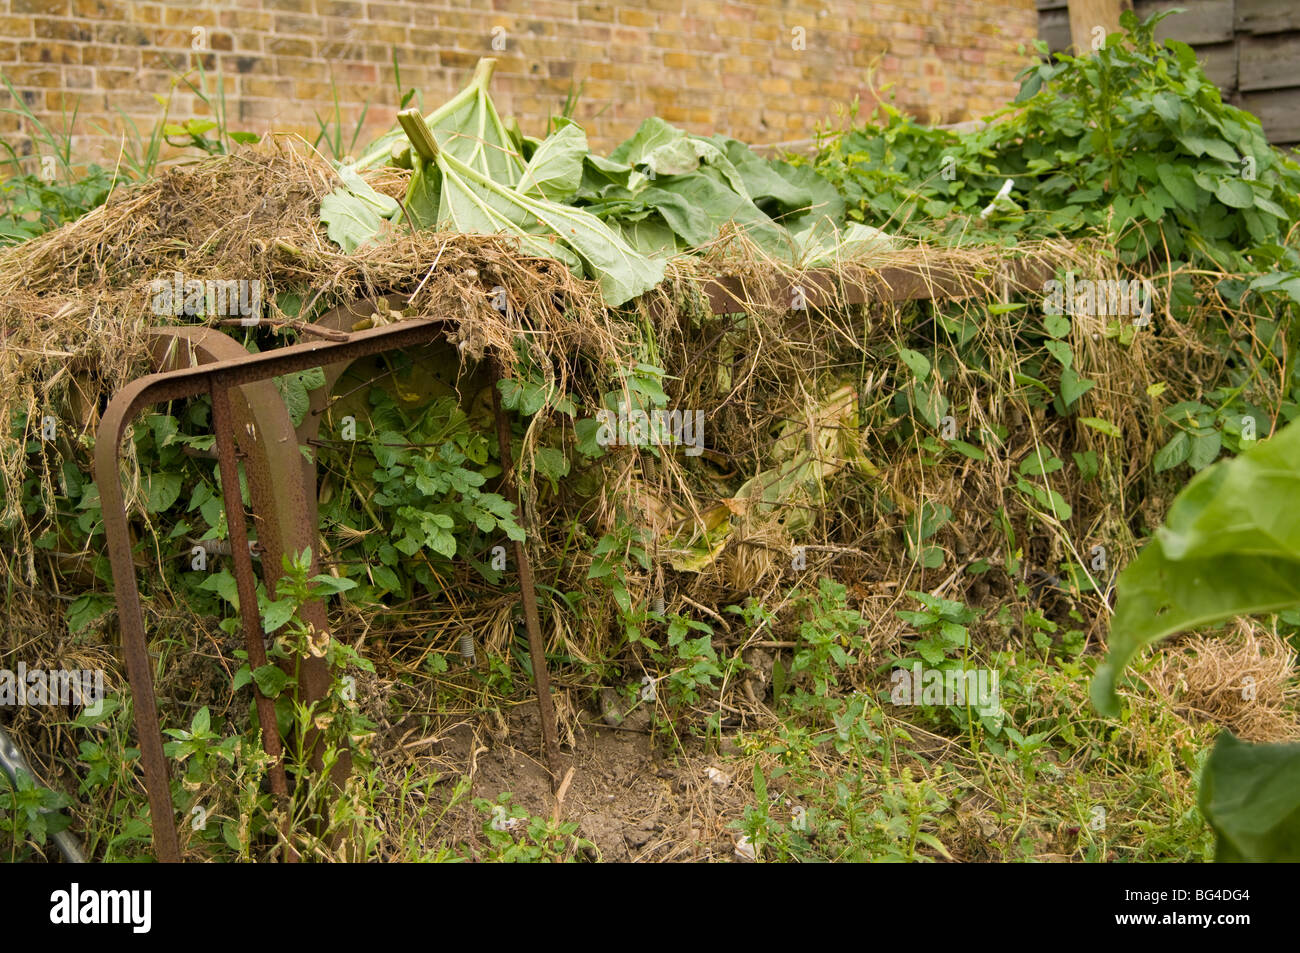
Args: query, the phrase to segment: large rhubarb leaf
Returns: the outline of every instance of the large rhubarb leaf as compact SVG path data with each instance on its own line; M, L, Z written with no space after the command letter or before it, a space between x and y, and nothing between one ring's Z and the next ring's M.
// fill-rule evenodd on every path
M652 261L632 248L599 219L587 212L527 195L491 179L447 153L438 152L434 159L440 172L437 227L465 232L514 233L529 251L559 259L576 268L580 262L588 275L599 282L604 299L610 306L618 306L656 286L664 278L664 263ZM415 204L412 196L407 207ZM422 169L416 177L425 177Z

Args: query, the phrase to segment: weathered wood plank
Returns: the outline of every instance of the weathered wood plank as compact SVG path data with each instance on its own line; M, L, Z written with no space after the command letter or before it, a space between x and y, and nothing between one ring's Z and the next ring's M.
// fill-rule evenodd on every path
M1195 47L1196 54L1209 79L1217 85L1226 97L1238 88L1238 57L1236 45L1232 42L1206 46Z
M1290 30L1300 31L1300 5L1294 0L1236 0L1236 30L1257 34L1273 33Z
M1238 89L1248 91L1285 88L1300 85L1300 33L1259 36L1244 34L1238 37Z
M1077 52L1086 53L1091 51L1094 31L1099 27L1107 34L1118 31L1122 4L1121 0L1069 0L1068 9L1072 44Z
M1178 8L1182 8L1187 12L1168 17L1157 26L1155 33L1157 40L1176 39L1194 46L1231 41L1234 35L1233 4L1227 0L1138 0L1133 7L1135 12L1142 21L1156 12Z
M1266 136L1275 145L1300 144L1300 87L1289 89L1242 93L1240 106L1260 118Z
M1045 41L1052 52L1069 50L1070 42L1070 32L1068 12L1063 8L1041 12L1039 16L1039 38Z

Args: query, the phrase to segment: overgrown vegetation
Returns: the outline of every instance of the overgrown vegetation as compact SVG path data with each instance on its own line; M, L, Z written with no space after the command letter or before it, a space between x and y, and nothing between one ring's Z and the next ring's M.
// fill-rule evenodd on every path
M321 549L287 560L274 599L259 583L259 612L277 663L250 671L238 645L235 583L220 550L228 535L204 398L151 411L129 438L132 513L159 671L176 704L164 710L185 850L193 858L592 860L610 852L552 802L520 804L513 791L474 788L480 731L499 741L517 731L534 661L520 632L511 540L529 543L565 740L590 746L595 707L614 731L646 731L665 769L744 798L723 810L698 793L676 838L699 855L784 860L1209 860L1215 852L1196 798L1216 822L1222 856L1257 856L1215 809L1201 777L1216 724L1168 673L1126 686L1118 706L1095 714L1085 691L1106 643L1142 677L1157 662L1129 657L1156 634L1294 604L1282 574L1258 571L1257 541L1231 556L1217 515L1192 542L1168 550L1229 489L1287 561L1296 559L1284 507L1262 508L1250 460L1289 452L1300 389L1295 365L1300 167L1265 144L1255 119L1223 103L1183 45L1157 43L1133 20L1097 54L1031 67L1016 105L970 133L925 128L886 107L867 125L824 135L816 155L769 163L732 139L690 136L654 119L606 159L569 118L532 140L495 113L482 76L427 122L418 110L354 164L332 165L282 146L232 152L221 113L173 128L214 158L104 198L10 206L17 237L36 236L0 258L1 537L6 541L6 658L116 669L108 568L89 456L102 399L149 364L137 319L103 330L85 300L119 318L142 311L149 280L173 273L261 280L268 312L256 329L226 329L251 350L279 346L331 306L365 298L371 325L431 312L459 316L448 345L357 363L335 386L308 454L318 472ZM147 806L134 767L128 695L118 694L98 714L14 709L58 796L27 787L0 795L14 856L42 849L44 807L69 807L96 858L133 859L148 852ZM1279 590L1145 628L1179 576L1166 561L1245 559L1232 578ZM1295 736L1296 615L1251 626L1248 643L1282 661L1243 705L1270 706L1266 742ZM520 511L505 501L492 413L492 359L510 368L497 394L510 416L525 496ZM251 705L254 688L276 699L291 792L274 799ZM334 672L329 698L310 707L295 700L295 663L315 654ZM889 268L946 286L932 299L886 300L880 276ZM598 258L582 240L547 241L564 223L619 236L622 264ZM326 381L316 370L277 382L296 425ZM724 274L741 288L735 314L713 315L700 284ZM708 415L697 447L652 417L672 409ZM837 279L829 303L803 299L808 267L832 265ZM308 630L295 614L311 598L328 599L331 632ZM1231 657L1231 638L1169 663L1192 667ZM476 727L459 755L446 754L457 720ZM1183 481L1203 470L1142 556ZM1192 580L1174 607L1219 596ZM342 160L344 126L318 140ZM329 767L351 758L350 780L329 784ZM173 208L188 213L179 235L164 225ZM1226 741L1210 761L1238 756Z

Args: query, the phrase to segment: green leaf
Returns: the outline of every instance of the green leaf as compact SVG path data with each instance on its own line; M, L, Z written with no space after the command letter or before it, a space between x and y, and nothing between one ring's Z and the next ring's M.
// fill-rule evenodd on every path
M526 416L533 416L546 404L547 390L545 385L528 380L508 378L503 378L498 381L498 388L501 394L503 408L514 410Z
M237 584L235 579L227 569L212 574L199 585L199 589L216 592L222 599L238 610L239 602Z
M1044 316L1044 327L1047 333L1054 338L1063 338L1069 333L1071 325L1069 318L1063 315L1056 315L1048 314Z
M1081 478L1086 481L1095 478L1099 471L1097 456L1095 451L1090 450L1082 453L1073 451L1072 457L1080 473Z
M293 617L296 607L293 600L286 598L267 603L261 613L263 632L268 635L273 633L283 626Z
M100 618L108 611L114 607L115 602L111 597L89 593L77 597L69 606L66 613L66 620L71 634L76 635Z
M169 509L178 498L182 487L182 476L177 472L149 470L144 473L142 477L145 495L145 510L152 515Z
M346 254L374 240L382 231L386 222L395 219L400 213L400 207L395 200L376 191L354 170L344 167L338 171L345 184L322 199L321 206L321 220L326 223L328 237L341 246Z
M1060 391L1062 400L1068 408L1080 397L1095 386L1093 382L1082 377L1072 367L1067 367L1062 370L1060 381Z
M278 697L290 680L288 675L276 665L269 664L258 668L253 673L253 679L262 695L273 699Z
M1190 437L1185 431L1179 431L1156 453L1153 459L1154 472L1158 474L1179 465L1188 459L1190 451Z
M1196 471L1200 471L1212 463L1218 457L1222 444L1221 434L1216 430L1210 430L1192 435L1188 459L1189 465Z
M1112 423L1103 419L1094 417L1080 417L1079 422L1093 429L1112 437L1121 437L1122 433L1119 427Z
M1019 466L1019 474L1029 476L1045 476L1063 469L1063 463L1059 458L1049 452L1045 459L1041 450L1028 454Z
M1249 744L1238 740L1227 731L1219 735L1202 773L1197 805L1216 834L1216 862L1300 862L1300 744Z
M526 251L575 264L580 261L589 276L597 280L607 305L618 306L654 287L664 278L664 264L639 254L595 216L581 210L531 197L491 180L443 151L436 160L442 175L437 225L465 233L486 233L507 232L518 237Z
M928 359L921 353L907 348L899 348L899 357L909 368L918 380L924 382L929 376L931 369L931 365Z
M1216 197L1224 204L1232 208L1245 209L1253 206L1255 199L1254 192L1247 183L1238 178L1226 177L1219 180L1215 190Z
M1063 367L1068 369L1072 366L1073 358L1073 353L1069 345L1063 341L1055 340L1050 340L1043 343L1045 348Z
M1191 174L1184 166L1174 166L1167 163L1162 163L1157 166L1157 172L1160 182L1179 206L1188 211L1196 211L1200 205L1201 192L1197 187Z
M305 371L295 372L275 378L275 385L279 391L295 427L300 425L310 406L309 392L326 384L322 368L312 368Z
M959 439L955 439L946 441L947 446L951 447L970 459L977 461L983 461L987 459L986 454L979 448Z
M565 203L577 193L583 175L583 160L589 150L586 136L581 127L569 121L539 145L521 176L517 187L520 192L554 202Z
M633 135L618 146L609 154L608 161L628 166L633 166L642 162L654 150L684 137L684 133L658 117L651 117L644 120Z
M1237 163L1239 159L1237 152L1227 143L1221 139L1214 139L1190 135L1179 136L1179 141L1195 156L1209 155L1214 158L1233 164Z
M639 193L638 199L656 210L689 247L699 247L712 242L724 225L733 224L751 240L770 253L787 258L793 253L793 242L789 235L762 212L745 196L738 193L722 174L710 167L704 167L696 172L657 179L653 185Z

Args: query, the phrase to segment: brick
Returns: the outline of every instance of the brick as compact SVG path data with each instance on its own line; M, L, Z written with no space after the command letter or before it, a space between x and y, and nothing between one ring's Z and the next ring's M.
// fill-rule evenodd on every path
M658 18L655 13L644 10L620 9L617 12L617 19L620 24L637 27L653 27L658 25Z
M344 18L352 20L362 20L366 14L366 4L359 2L345 2L345 0L318 0L315 11L322 16Z
M223 11L219 21L222 26L243 31L257 31L266 32L272 29L274 21L272 14L264 12Z
M311 81L319 83L327 80L328 76L327 66L324 62L298 59L281 59L275 61L274 68L275 75Z
M101 89L112 90L133 87L137 76L137 71L132 69L102 68L96 70L96 86Z
M601 2L595 3L587 2L578 4L577 11L577 16L580 21L591 20L609 23L615 20L615 9L613 3L607 2Z
M82 57L81 61L84 65L100 67L117 66L138 66L141 60L141 52L138 48L100 45L82 47Z
M74 42L88 42L93 39L94 34L91 25L65 20L53 20L41 18L36 18L33 24L33 32L35 37Z
M310 40L278 36L265 41L265 51L271 55L286 56L311 57L316 53ZM322 51L322 56L326 55Z
M128 8L128 13L126 18L129 22L150 25L161 25L163 7L142 3L129 3Z
M411 23L414 18L414 12L410 6L403 4L381 3L366 3L366 18L375 21L384 21L400 23Z
M148 46L153 43L156 31L143 26L115 23L111 24L102 24L95 27L94 38L97 43L116 46Z
M79 67L64 67L63 72L63 82L66 88L77 90L92 89L94 84L94 72L91 68Z
M32 18L19 16L0 16L0 37L12 40L22 39L34 36L34 22Z
M14 14L37 14L53 16L68 16L71 12L70 0L11 0L10 11Z
M26 65L12 67L6 71L7 78L17 87L27 87L44 88L57 87L60 83L60 75L58 69L52 66Z
M21 44L20 59L27 63L66 64L81 64L81 47L70 43L42 41L33 42L29 41Z
M251 76L244 76L239 79L239 92L242 96L270 98L293 98L294 81L290 79L275 79Z

